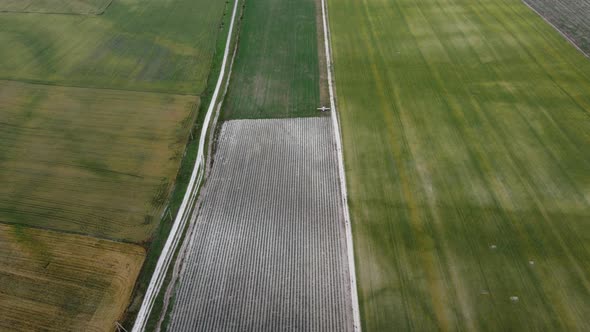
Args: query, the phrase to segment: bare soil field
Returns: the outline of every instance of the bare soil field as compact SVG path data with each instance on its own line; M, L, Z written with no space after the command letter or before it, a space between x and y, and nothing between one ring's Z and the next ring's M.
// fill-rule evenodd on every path
M590 55L590 1L586 0L522 0L553 25L566 36L587 55Z
M192 96L131 92L112 90L59 87L0 81L0 184L0 222L14 223L91 235L100 237L138 242L148 240L158 222L173 183L188 135L188 130L195 116L198 98Z
M223 124L212 172L207 182L202 205L188 239L189 243L178 283L169 326L169 331L270 330L348 331L352 329L352 315L344 224L338 184L338 175L332 126L329 118L276 120L235 120Z
M29 228L22 226L13 226L0 224L0 330L5 331L114 331L114 325L126 306L145 254L144 250L139 246L81 236Z
M40 13L63 14L93 15L102 14L112 1L113 0L78 0L74 1L52 0L0 0L0 12L13 13Z

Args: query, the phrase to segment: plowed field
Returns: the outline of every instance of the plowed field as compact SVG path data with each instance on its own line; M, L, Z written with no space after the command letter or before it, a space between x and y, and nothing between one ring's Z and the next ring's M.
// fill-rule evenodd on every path
M229 330L278 331L287 330L310 331L349 331L353 328L345 238L332 126L329 118L275 120L239 120L226 122L223 126L213 168L205 188L206 192L194 228L188 238L189 244L177 289L169 331L225 331Z

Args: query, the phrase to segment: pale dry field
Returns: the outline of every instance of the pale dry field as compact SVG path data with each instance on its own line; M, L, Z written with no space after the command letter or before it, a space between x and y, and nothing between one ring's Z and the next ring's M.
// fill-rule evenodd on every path
M0 225L0 331L113 331L115 322L127 306L135 280L141 267L145 254L140 246L81 236L10 225Z

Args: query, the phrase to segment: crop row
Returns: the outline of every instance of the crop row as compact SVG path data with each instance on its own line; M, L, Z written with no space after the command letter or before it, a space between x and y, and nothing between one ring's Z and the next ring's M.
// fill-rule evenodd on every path
M205 189L203 204L196 218L177 288L170 326L173 331L212 330L284 330L347 331L352 325L343 218L339 195L336 161L330 120L326 118L310 119L268 120L243 120L226 122L223 127L213 169Z

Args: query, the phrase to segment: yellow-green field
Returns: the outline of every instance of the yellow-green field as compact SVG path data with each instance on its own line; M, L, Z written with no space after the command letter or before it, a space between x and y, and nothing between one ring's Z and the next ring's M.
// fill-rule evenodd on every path
M316 0L260 0L246 2L240 29L240 42L233 69L228 94L224 102L224 119L305 117L321 115L316 109L320 106L319 70L321 69L318 63L318 42L316 22Z
M188 0L117 0L112 3L104 14L98 16L86 15L62 15L19 13L3 13L0 17L0 79L20 80L61 85L110 88L177 93L197 95L204 89L213 56L221 19L226 3L222 1ZM75 3L71 0L64 3Z
M126 306L145 254L144 250L138 246L81 236L0 224L0 330L5 331L113 331L115 324Z
M328 0L338 103L340 112L350 207L352 220L363 331L436 330L523 331L590 331L590 112L590 61L519 0Z
M195 117L198 98L190 96L97 89L60 87L0 81L0 107L2 114L0 137L0 205L0 222L21 224L85 234L99 237L139 242L148 240L158 222L174 180L188 135L188 131Z

